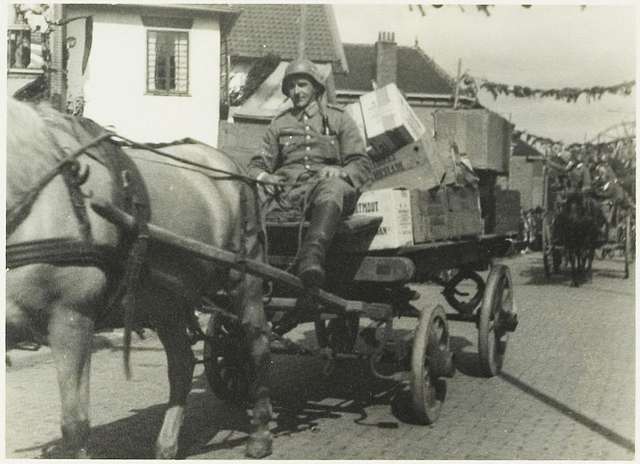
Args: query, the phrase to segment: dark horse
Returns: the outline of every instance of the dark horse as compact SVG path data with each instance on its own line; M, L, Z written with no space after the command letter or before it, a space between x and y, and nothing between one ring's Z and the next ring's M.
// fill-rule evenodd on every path
M598 203L590 195L580 192L568 193L564 204L554 223L554 236L559 244L564 248L565 257L571 269L572 286L578 287L585 278L587 273L590 272L596 249L599 245L602 234L602 229L606 222L605 217Z
M105 157L120 149L108 138L86 149L81 150L106 131L93 122L63 115L46 105L32 106L11 99L8 104L6 212L22 211L13 227L7 228L7 252L35 245L67 244L52 251L66 256L67 262L51 262L51 256L33 259L33 254L21 254L25 261L11 266L6 275L6 331L8 344L34 333L46 334L56 365L61 401L62 444L53 457L84 457L88 455L90 358L94 327L114 291L113 281L119 279L115 271L80 259L70 259L66 249L85 244L116 250L121 249L124 233L86 207L89 197L111 202L119 195L113 175L106 167ZM262 280L246 274L218 268L207 262L189 258L174 249L152 242L135 301L135 311L151 321L166 351L170 392L168 405L155 447L157 458L176 457L180 429L184 419L186 399L191 387L194 362L188 329L193 322L193 307L204 294L226 290L245 330L246 348L256 375L251 385L255 403L253 422L256 426L247 443L247 454L252 457L263 457L271 452L271 439L268 427L271 410L266 383L269 349L262 299ZM264 246L254 189L249 185L237 180L242 174L240 168L222 152L201 143L170 145L162 149L174 157L171 161L143 149L124 148L146 184L151 222L182 236L235 252L254 260L264 260ZM80 196L74 196L59 162L73 152L83 152L75 166L82 175ZM207 169L193 167L193 163L223 171L231 175L218 179ZM84 229L78 217L85 214ZM134 167L118 174L132 174Z

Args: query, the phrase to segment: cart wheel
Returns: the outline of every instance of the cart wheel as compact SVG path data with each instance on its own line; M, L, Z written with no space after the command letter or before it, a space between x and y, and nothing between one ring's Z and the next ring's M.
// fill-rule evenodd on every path
M487 280L487 287L479 315L479 329L478 347L481 372L488 377L494 376L500 372L506 350L509 330L514 331L518 321L513 311L513 285L508 267L504 265L496 265L492 270Z
M438 305L432 309L425 309L421 314L415 333L411 362L410 384L413 410L417 421L426 425L434 423L438 419L446 394L446 382L438 377L445 376L450 377L454 374L453 358L449 346L449 331L445 312L442 306Z
M249 398L249 382L252 364L248 352L242 348L246 346L242 330L238 323L230 320L218 314L213 313L209 319L204 346L203 361L207 380L212 390L217 397L225 401L245 406Z
M481 276L477 273L471 270L462 270L455 275L447 284L443 291L443 295L450 306L460 313L467 314L471 314L478 306L482 300L485 288L485 284ZM475 286L475 292L472 297L463 299L458 299L459 293L457 293L456 288L462 281L471 281Z

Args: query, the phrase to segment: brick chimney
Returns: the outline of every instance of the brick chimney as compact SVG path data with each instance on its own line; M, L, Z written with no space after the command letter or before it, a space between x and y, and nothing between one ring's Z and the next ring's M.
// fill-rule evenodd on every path
M395 33L391 32L379 32L378 40L375 44L376 58L376 75L375 77L377 86L381 87L390 83L397 81L397 45L395 42Z

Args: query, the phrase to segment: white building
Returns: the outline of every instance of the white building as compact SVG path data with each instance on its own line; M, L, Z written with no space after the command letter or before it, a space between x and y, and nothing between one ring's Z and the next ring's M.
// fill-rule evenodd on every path
M106 4L64 4L60 15L67 26L61 29L68 54L66 64L67 74L66 89L62 93L67 105L83 106L83 115L125 136L141 142L167 142L190 136L211 145L217 145L218 135L221 68L220 64L221 46L237 14L232 8L224 5Z

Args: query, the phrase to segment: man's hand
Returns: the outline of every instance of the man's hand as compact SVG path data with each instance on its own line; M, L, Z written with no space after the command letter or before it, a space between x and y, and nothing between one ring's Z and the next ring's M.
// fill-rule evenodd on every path
M326 178L339 177L345 179L349 178L348 177L347 173L340 168L335 166L323 166L318 172L318 176L321 178Z
M286 178L282 176L274 174L270 174L266 172L262 172L256 179L261 182L266 182L260 185L264 188L267 193L272 195L279 191L283 188L284 183L286 182Z

